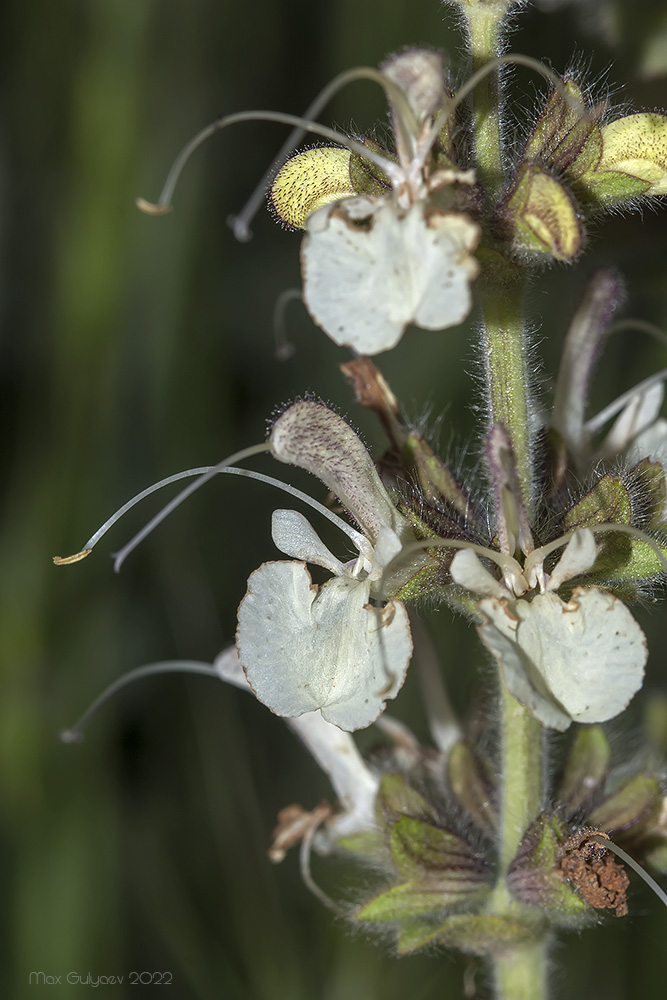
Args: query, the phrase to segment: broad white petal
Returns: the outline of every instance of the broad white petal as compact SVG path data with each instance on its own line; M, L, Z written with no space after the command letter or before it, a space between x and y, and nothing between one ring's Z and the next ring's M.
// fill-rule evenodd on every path
M472 308L469 283L477 274L477 265L470 253L479 239L479 227L463 214L429 209L421 201L401 211L388 199L372 203L367 199L349 199L321 209L308 219L302 249L302 268L304 284L304 300L313 318L335 342L371 355L390 349L397 343L407 325L412 322L427 329L442 329L458 324Z
M489 571L483 564L478 556L472 549L462 548L456 554L451 562L450 573L454 582L475 593L483 594L488 597L506 598L508 594L507 590Z
M334 577L319 588L313 585L304 563L274 562L264 564L249 577L248 591L239 608L237 638L239 657L249 682L257 697L278 715L293 717L321 708L323 718L349 732L370 725L383 710L386 699L394 697L402 685L413 648L406 612L401 603L392 602L383 609L367 607L370 583L347 577Z
M511 602L488 599L480 602L480 609L488 621L478 629L483 642L500 663L508 689L546 726L560 730L566 729L572 721L584 723L602 722L619 715L642 685L647 652L644 634L625 605L612 595L595 589L577 588L567 605L554 593L539 594L531 602L519 600Z
M459 213L430 210L422 213L419 205L414 205L406 215L406 256L414 269L412 277L415 307L410 321L426 330L438 330L457 325L469 314L472 305L470 284L478 274L477 261L468 254L476 247L479 237L479 228L468 216Z
M372 570L371 571L371 580L379 579L390 562L401 552L402 544L398 534L390 527L384 527L379 530L376 543L374 549Z
M279 550L290 557L323 567L335 575L342 575L346 572L343 563L338 560L321 540L312 526L305 516L298 512L286 509L280 509L273 512L272 519L272 536L274 543Z
M547 589L554 592L565 582L584 573L592 567L597 556L597 547L593 533L590 529L585 528L576 531L564 549L560 558L549 577Z

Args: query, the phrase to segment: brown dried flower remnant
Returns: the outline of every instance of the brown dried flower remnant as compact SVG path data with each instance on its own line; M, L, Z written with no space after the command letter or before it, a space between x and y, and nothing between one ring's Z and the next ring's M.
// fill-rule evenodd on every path
M613 908L618 917L628 914L627 895L629 879L624 869L597 839L591 837L609 839L606 833L591 827L585 827L574 834L558 847L557 860L560 873L572 885L588 904L598 909Z
M329 804L324 799L311 813L298 804L291 804L280 810L277 818L278 822L272 833L272 840L268 855L269 859L274 863L280 863L284 858L288 850L297 844L314 829L318 827L331 816L333 811Z

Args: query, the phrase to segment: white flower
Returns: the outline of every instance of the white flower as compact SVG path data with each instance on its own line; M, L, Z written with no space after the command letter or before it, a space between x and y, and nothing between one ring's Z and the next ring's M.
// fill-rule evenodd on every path
M289 226L306 228L301 252L304 302L316 323L337 343L370 355L393 348L409 323L434 331L461 323L471 308L470 283L480 270L473 254L480 237L480 228L465 212L457 211L453 186L474 184L474 173L456 169L453 164L435 167L432 153L443 123L437 119L446 102L442 58L435 52L415 48L389 58L378 75L387 91L393 119L396 159L380 154L376 148L364 147L363 155L384 178L385 193L359 196L351 175L351 152L338 148L306 150L289 160L273 180L272 200L275 211ZM448 187L450 191L435 204L432 195ZM351 148L360 153L359 143L350 142Z
M590 529L575 531L550 575L544 571L544 559L561 541L529 553L522 568L511 556L502 556L506 584L502 584L486 569L473 551L464 548L452 559L451 572L456 583L484 596L478 607L486 621L477 628L483 643L500 664L508 690L546 726L564 731L572 721L584 723L602 722L619 714L642 685L648 651L644 634L623 602L610 594L594 588L575 587L567 604L555 592L559 587L590 569L596 558L596 542ZM539 585L539 592L529 599L529 592Z
M387 699L396 696L404 680L413 648L406 610L399 600L383 603L429 561L420 555L407 566L390 566L407 542L414 540L410 527L392 503L363 444L345 421L320 403L304 401L292 405L275 423L268 442L275 457L315 473L338 497L363 530L357 531L339 521L359 552L348 564L340 561L327 548L304 516L288 509L274 512L271 532L278 548L299 562L267 562L252 574L238 614L237 646L241 663L255 695L278 715L294 717L320 709L324 719L347 731L369 726L382 712ZM313 585L305 562L325 568L334 575L321 586Z
M306 223L307 232L302 245L302 267L305 303L314 319L336 343L370 355L394 348L409 323L430 330L440 330L460 323L471 309L470 281L478 274L478 262L470 255L479 240L479 227L462 213L435 209L422 200L402 210L392 200L361 197L338 201L315 212Z
M249 577L247 593L240 606L238 616L237 647L247 678L257 697L279 715L292 717L320 709L324 719L347 731L368 726L382 713L386 699L395 697L404 681L412 650L407 613L401 602L391 601L384 609L370 605L371 581L345 569L320 587L314 586L304 562L266 562ZM286 515L301 518L295 511L276 511L274 522ZM307 561L322 565L315 547ZM374 570L381 570L382 564L375 563Z

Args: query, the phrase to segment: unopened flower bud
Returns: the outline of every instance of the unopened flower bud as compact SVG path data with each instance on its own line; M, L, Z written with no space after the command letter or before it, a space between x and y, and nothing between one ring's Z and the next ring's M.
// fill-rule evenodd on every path
M600 158L581 176L581 184L588 196L605 208L620 204L642 195L655 196L667 194L667 116L655 113L637 113L611 122L601 128L602 149Z
M497 211L497 219L503 235L512 242L515 248L531 251L564 261L573 260L580 252L584 239L584 235L574 200L563 184L545 169L535 164L524 164L521 168L514 186L500 204Z
M560 175L567 172L569 178L578 177L599 159L602 146L602 141L595 114L586 109L583 93L577 84L571 79L564 79L562 91L555 88L547 101L533 130L523 154L524 161L539 162Z

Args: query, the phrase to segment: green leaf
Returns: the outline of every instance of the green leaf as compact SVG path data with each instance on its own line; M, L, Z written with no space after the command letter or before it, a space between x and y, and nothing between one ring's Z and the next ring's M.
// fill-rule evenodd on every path
M438 943L450 948L454 948L466 953L483 956L501 952L517 944L538 938L542 932L542 928L530 927L504 917L459 915L449 917L443 924L436 939Z
M607 171L599 174L594 173L586 176L583 191L586 199L607 208L629 201L646 193L651 186L648 182L622 173L611 171Z
M551 913L551 919L555 922L569 923L571 918L590 911L588 904L571 888L561 875L558 866L558 848L565 835L564 827L555 817L539 816L526 832L519 849L508 870L507 882L513 895L523 903Z
M602 151L602 141L600 129L592 115L586 109L583 93L577 84L571 79L562 81L570 101L564 99L559 90L554 90L547 101L524 151L523 160L539 160L559 174L567 172L569 178L577 177L589 170L598 162Z
M434 941L446 929L447 921L429 919L425 918L402 922L399 928L398 945L398 954L406 955Z
M473 889L486 880L486 866L483 856L475 852L467 842L458 836L433 825L410 816L403 816L391 827L389 843L392 858L399 872L407 877L432 880L448 891L450 885L458 892L467 883Z
M375 804L376 815L379 825L383 826L403 815L425 818L435 818L435 813L432 807L422 795L399 772L382 776Z
M631 524L632 512L632 503L629 489L620 478L606 473L565 515L562 525L564 531L585 527L591 527L603 523L618 523L626 525Z
M453 884L448 886L435 881L428 884L421 882L407 882L393 887L377 896L361 908L355 917L359 920L376 923L402 922L406 919L440 913L454 905L469 902L481 893L480 886L471 887L462 881L462 888L458 889Z

